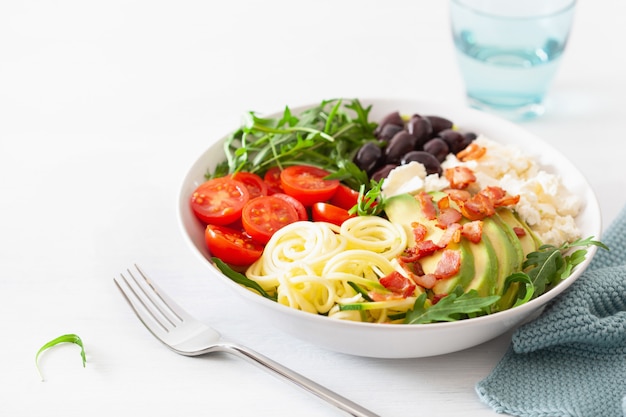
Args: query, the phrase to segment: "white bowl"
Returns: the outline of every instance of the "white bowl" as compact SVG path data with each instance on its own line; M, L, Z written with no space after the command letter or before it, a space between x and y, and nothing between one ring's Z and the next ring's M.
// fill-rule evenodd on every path
M224 158L222 139L210 146L190 168L182 184L179 197L179 218L183 233L212 276L226 285L250 303L260 316L266 317L267 324L303 340L334 351L360 356L384 358L408 358L434 356L466 349L495 338L541 312L546 303L562 292L576 280L587 266L596 251L595 245L589 248L586 260L575 269L572 275L551 290L526 304L495 314L454 322L411 325L364 323L338 320L293 309L264 298L238 285L225 276L212 264L204 239L204 227L196 218L190 209L189 200L192 193L205 179L204 174ZM535 157L545 171L561 174L565 187L581 197L584 205L576 220L583 237L593 236L599 240L601 232L601 216L596 196L583 176L574 165L549 144L512 123L475 110L431 101L375 99L360 99L363 105L373 105L369 120L379 121L391 111L399 111L403 114L417 113L443 116L451 120L462 129L484 134L492 140L517 146ZM292 111L300 111L307 106Z

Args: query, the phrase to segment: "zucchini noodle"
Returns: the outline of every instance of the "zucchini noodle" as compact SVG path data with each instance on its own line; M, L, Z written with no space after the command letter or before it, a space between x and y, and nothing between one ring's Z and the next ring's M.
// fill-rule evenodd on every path
M396 270L402 272L395 259L407 247L407 235L403 228L377 216L358 216L345 221L340 227L324 222L298 221L282 228L275 233L266 246L262 256L246 270L246 277L255 281L265 290L276 295L278 303L310 313L326 315L338 319L375 322L393 322L393 315L404 313L414 305L415 297L402 298L392 296L385 300L372 302L366 294L371 291L389 296L390 292L378 280ZM341 305L352 305L363 306L352 310L342 310Z

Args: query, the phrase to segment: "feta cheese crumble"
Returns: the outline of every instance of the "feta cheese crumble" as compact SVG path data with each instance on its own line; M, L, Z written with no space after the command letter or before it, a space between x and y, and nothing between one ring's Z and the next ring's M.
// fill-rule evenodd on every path
M472 170L476 177L476 188L481 189L488 186L498 186L512 195L520 195L519 201L513 208L543 243L558 246L565 242L572 241L580 237L580 232L575 222L575 218L580 211L582 203L579 197L569 192L563 184L560 176L544 171L533 158L513 146L500 144L481 135L475 140L476 144L487 149L486 154L475 160L461 161L451 153L442 164L443 170L457 166L464 166ZM422 191L431 191L442 190L449 187L449 182L444 178L437 175L427 175L423 165L415 161L392 170L381 186L386 197L402 193L416 194Z

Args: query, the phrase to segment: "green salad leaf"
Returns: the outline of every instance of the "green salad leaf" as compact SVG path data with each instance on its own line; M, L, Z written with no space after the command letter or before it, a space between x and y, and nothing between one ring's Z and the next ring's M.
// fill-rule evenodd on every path
M35 359L36 366L39 374L43 382L44 379L38 364L38 359L41 353L46 350L61 343L74 343L80 347L80 354L82 359L83 367L87 366L86 365L86 356L83 343L81 339L78 335L74 334L65 334L54 339L48 342L41 347L36 354Z
M418 297L412 310L407 312L404 324L423 324L427 323L455 321L465 318L486 313L486 309L501 298L498 296L493 296L481 297L475 289L464 294L462 287L458 286L453 292L442 298L435 305L427 305L427 294L423 293Z
M326 170L356 190L363 184L369 187L368 175L352 162L357 150L366 142L376 140L374 133L377 124L368 120L371 106L364 107L357 98L346 102L340 99L325 101L296 115L287 106L280 117L272 118L264 118L251 111L247 113L243 125L224 141L225 160L216 166L213 172L207 171L206 178L219 177L241 171L245 171L262 175L274 165L282 168L290 165L305 164L315 166Z
M565 243L559 247L547 244L539 247L537 251L529 253L525 261L522 266L524 273L532 284L532 299L542 294L547 290L569 276L575 266L583 262L586 256L588 247L593 246L597 246L605 250L609 249L606 245L592 237L582 239L578 239L570 243ZM572 251L570 251L575 248L583 248Z
M256 282L248 278L244 275L234 270L227 264L217 257L213 257L212 260L216 266L222 273L235 282L239 284L249 288L257 292L264 297L269 299L276 302L276 297L268 293Z

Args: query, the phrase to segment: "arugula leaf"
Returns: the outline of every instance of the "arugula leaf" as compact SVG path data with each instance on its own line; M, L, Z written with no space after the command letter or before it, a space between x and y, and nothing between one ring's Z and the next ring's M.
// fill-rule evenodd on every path
M510 287L510 285L516 282L524 285L520 287L517 299L513 306L514 307L521 305L531 300L535 292L535 287L533 282L528 275L522 272L517 272L508 276L505 280L504 286L502 292L504 295Z
M61 343L73 343L79 346L81 349L80 353L82 360L83 367L87 366L86 365L86 356L83 343L80 337L75 334L65 334L54 339L48 342L41 347L36 354L35 358L35 362L37 369L42 381L44 380L43 376L39 367L38 360L39 357L42 352L52 347Z
M325 101L295 116L287 106L281 116L274 118L263 118L252 112L247 113L243 124L240 128L227 137L224 143L225 160L218 164L212 171L207 171L206 178L215 178L241 171L256 173L262 176L268 169L274 166L284 167L289 165L306 164L325 169L339 176L352 188L357 189L363 184L369 187L366 173L361 171L352 161L356 152L364 143L375 139L373 132L377 124L368 120L371 105L365 109L357 99L346 102L337 99Z
M592 236L585 239L578 239L570 243L565 243L558 248L553 245L543 245L539 247L537 251L529 253L525 261L522 266L524 272L530 279L534 288L533 298L537 297L545 292L547 288L555 285L570 275L573 268L577 265L584 261L587 252L586 248L590 246L594 245L606 250L610 249L606 245L599 241L594 240ZM585 249L579 249L569 253L570 249L581 247Z
M260 295L273 301L277 301L277 298L267 292L256 282L248 278L244 275L234 270L227 264L217 257L213 257L212 259L214 263L222 273L235 282L239 284L257 291Z
M458 286L454 291L441 299L434 305L427 305L427 294L423 293L418 297L412 310L407 313L404 324L422 324L436 322L456 321L474 313L484 314L486 308L490 306L499 300L500 296L493 296L481 297L476 290L471 290L464 294L462 287Z

